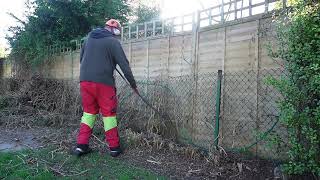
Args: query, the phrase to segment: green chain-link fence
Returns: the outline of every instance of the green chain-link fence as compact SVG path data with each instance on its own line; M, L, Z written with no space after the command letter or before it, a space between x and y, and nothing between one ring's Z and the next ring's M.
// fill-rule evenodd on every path
M217 92L218 86L218 73L208 73L195 76L184 76L159 80L142 80L138 81L138 85L140 93L162 114L160 116L150 108L147 107L138 96L133 93L123 80L117 78L117 86L119 97L119 109L121 113L123 128L129 126L134 128L139 131L146 130L156 132L184 143L191 144L208 150L215 146L215 140L218 140L218 146L223 147L224 149L237 151L246 150L260 156L271 157L279 157L284 150L274 148L268 148L270 140L275 134L283 140L286 138L286 130L278 121L279 111L277 107L277 102L282 99L280 93L272 87L265 83L267 77L275 77L285 76L282 69L271 69L267 70L232 72L224 72L221 78L220 111L220 116L217 122L217 100L220 96Z
M119 98L119 114L121 119L119 128L123 129L129 127L136 131L150 131L161 134L165 137L173 139L183 143L189 144L209 150L215 147L217 141L219 146L227 150L240 151L249 151L259 156L278 158L283 157L283 153L286 151L282 145L287 141L287 135L286 128L282 126L279 120L279 110L276 103L282 98L278 91L265 83L267 77L285 77L287 76L282 69L267 69L269 70L228 72L223 72L221 79L221 94L217 93L219 79L218 72L199 74L197 76L191 75L171 78L145 79L138 79L138 88L142 96L150 102L154 108L158 109L160 115L150 108L136 95L133 92L123 79L117 76L117 90ZM269 147L269 143L271 139L278 139L277 146ZM217 113L217 104L221 104L220 113ZM219 96L221 101L217 103ZM220 114L219 120L216 114Z

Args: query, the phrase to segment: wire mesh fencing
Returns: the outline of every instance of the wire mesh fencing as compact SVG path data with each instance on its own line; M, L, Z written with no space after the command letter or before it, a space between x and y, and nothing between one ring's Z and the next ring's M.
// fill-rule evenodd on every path
M284 76L283 70L278 69L271 69L267 70L232 72L224 72L221 81L221 94L217 93L218 84L219 80L217 72L211 73L200 74L196 76L190 75L171 78L162 78L150 80L141 79L138 83L139 90L143 97L158 111L156 112L149 107L136 95L131 91L129 86L122 80L117 79L117 87L119 98L119 108L121 119L121 128L131 127L138 131L151 131L180 142L193 145L208 150L216 146L215 141L219 142L218 146L222 147L227 150L235 150L237 151L246 150L260 156L271 157L281 156L285 149L277 148L269 148L269 140L271 136L276 135L284 139L286 138L286 130L279 122L279 110L277 104L282 98L280 93L271 86L265 83L267 77L277 77ZM221 106L219 120L216 116L217 112L217 101L220 97Z

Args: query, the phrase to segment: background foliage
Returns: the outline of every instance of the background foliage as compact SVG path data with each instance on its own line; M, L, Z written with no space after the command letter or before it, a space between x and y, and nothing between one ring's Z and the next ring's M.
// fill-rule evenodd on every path
M273 54L274 57L284 60L286 69L289 74L289 79L271 79L269 82L279 89L284 96L284 100L280 103L281 113L280 120L288 128L289 140L288 163L284 165L285 170L290 174L301 174L312 173L316 176L320 176L320 5L318 1L304 0L292 0L288 3L292 6L276 19L278 26L278 49Z
M69 43L71 39L81 38L94 27L103 25L105 18L117 18L123 22L127 21L126 16L129 12L129 7L124 0L94 0L90 1L72 0L36 0L27 4L35 12L29 12L27 16L27 22L22 22L22 26L13 27L9 28L13 35L13 36L7 38L12 48L11 56L15 56L15 59L19 59L33 65L39 64L43 60L45 55L46 55L48 46L58 46Z
M32 1L28 1L26 4L29 10L26 13L26 22L18 18L13 14L10 15L21 23L21 25L14 27L10 27L9 31L11 32L12 36L7 37L12 49L10 56L17 61L31 65L36 65L41 64L47 54L49 45L50 47L70 46L70 41L76 39L80 39L86 35L91 30L99 26L103 26L106 18L112 18L119 19L121 23L125 23L128 21L128 17L132 17L137 21L142 21L149 20L159 15L160 11L155 8L146 6L141 4L138 8L131 8L126 0L92 0L88 1L78 0L36 0Z
M152 7L147 6L143 4L139 4L137 8L134 8L133 13L134 11L134 23L141 23L150 21L155 19L159 19L160 17L160 11L159 7L156 6Z

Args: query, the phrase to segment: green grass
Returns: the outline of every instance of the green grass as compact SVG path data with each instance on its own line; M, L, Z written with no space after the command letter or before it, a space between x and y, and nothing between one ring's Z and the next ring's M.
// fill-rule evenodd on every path
M66 152L54 152L51 148L34 151L25 151L10 153L0 153L0 179L53 179L118 179L122 180L131 179L166 179L165 177L156 175L156 174L148 170L130 165L128 163L116 158L111 157L106 154L102 154L95 152L79 158L70 155Z

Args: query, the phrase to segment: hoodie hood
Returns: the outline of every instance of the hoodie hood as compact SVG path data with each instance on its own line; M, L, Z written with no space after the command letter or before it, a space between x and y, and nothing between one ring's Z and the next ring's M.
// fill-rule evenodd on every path
M98 29L94 29L90 34L89 37L96 39L97 39L113 36L113 34L106 29L104 28L96 28Z

